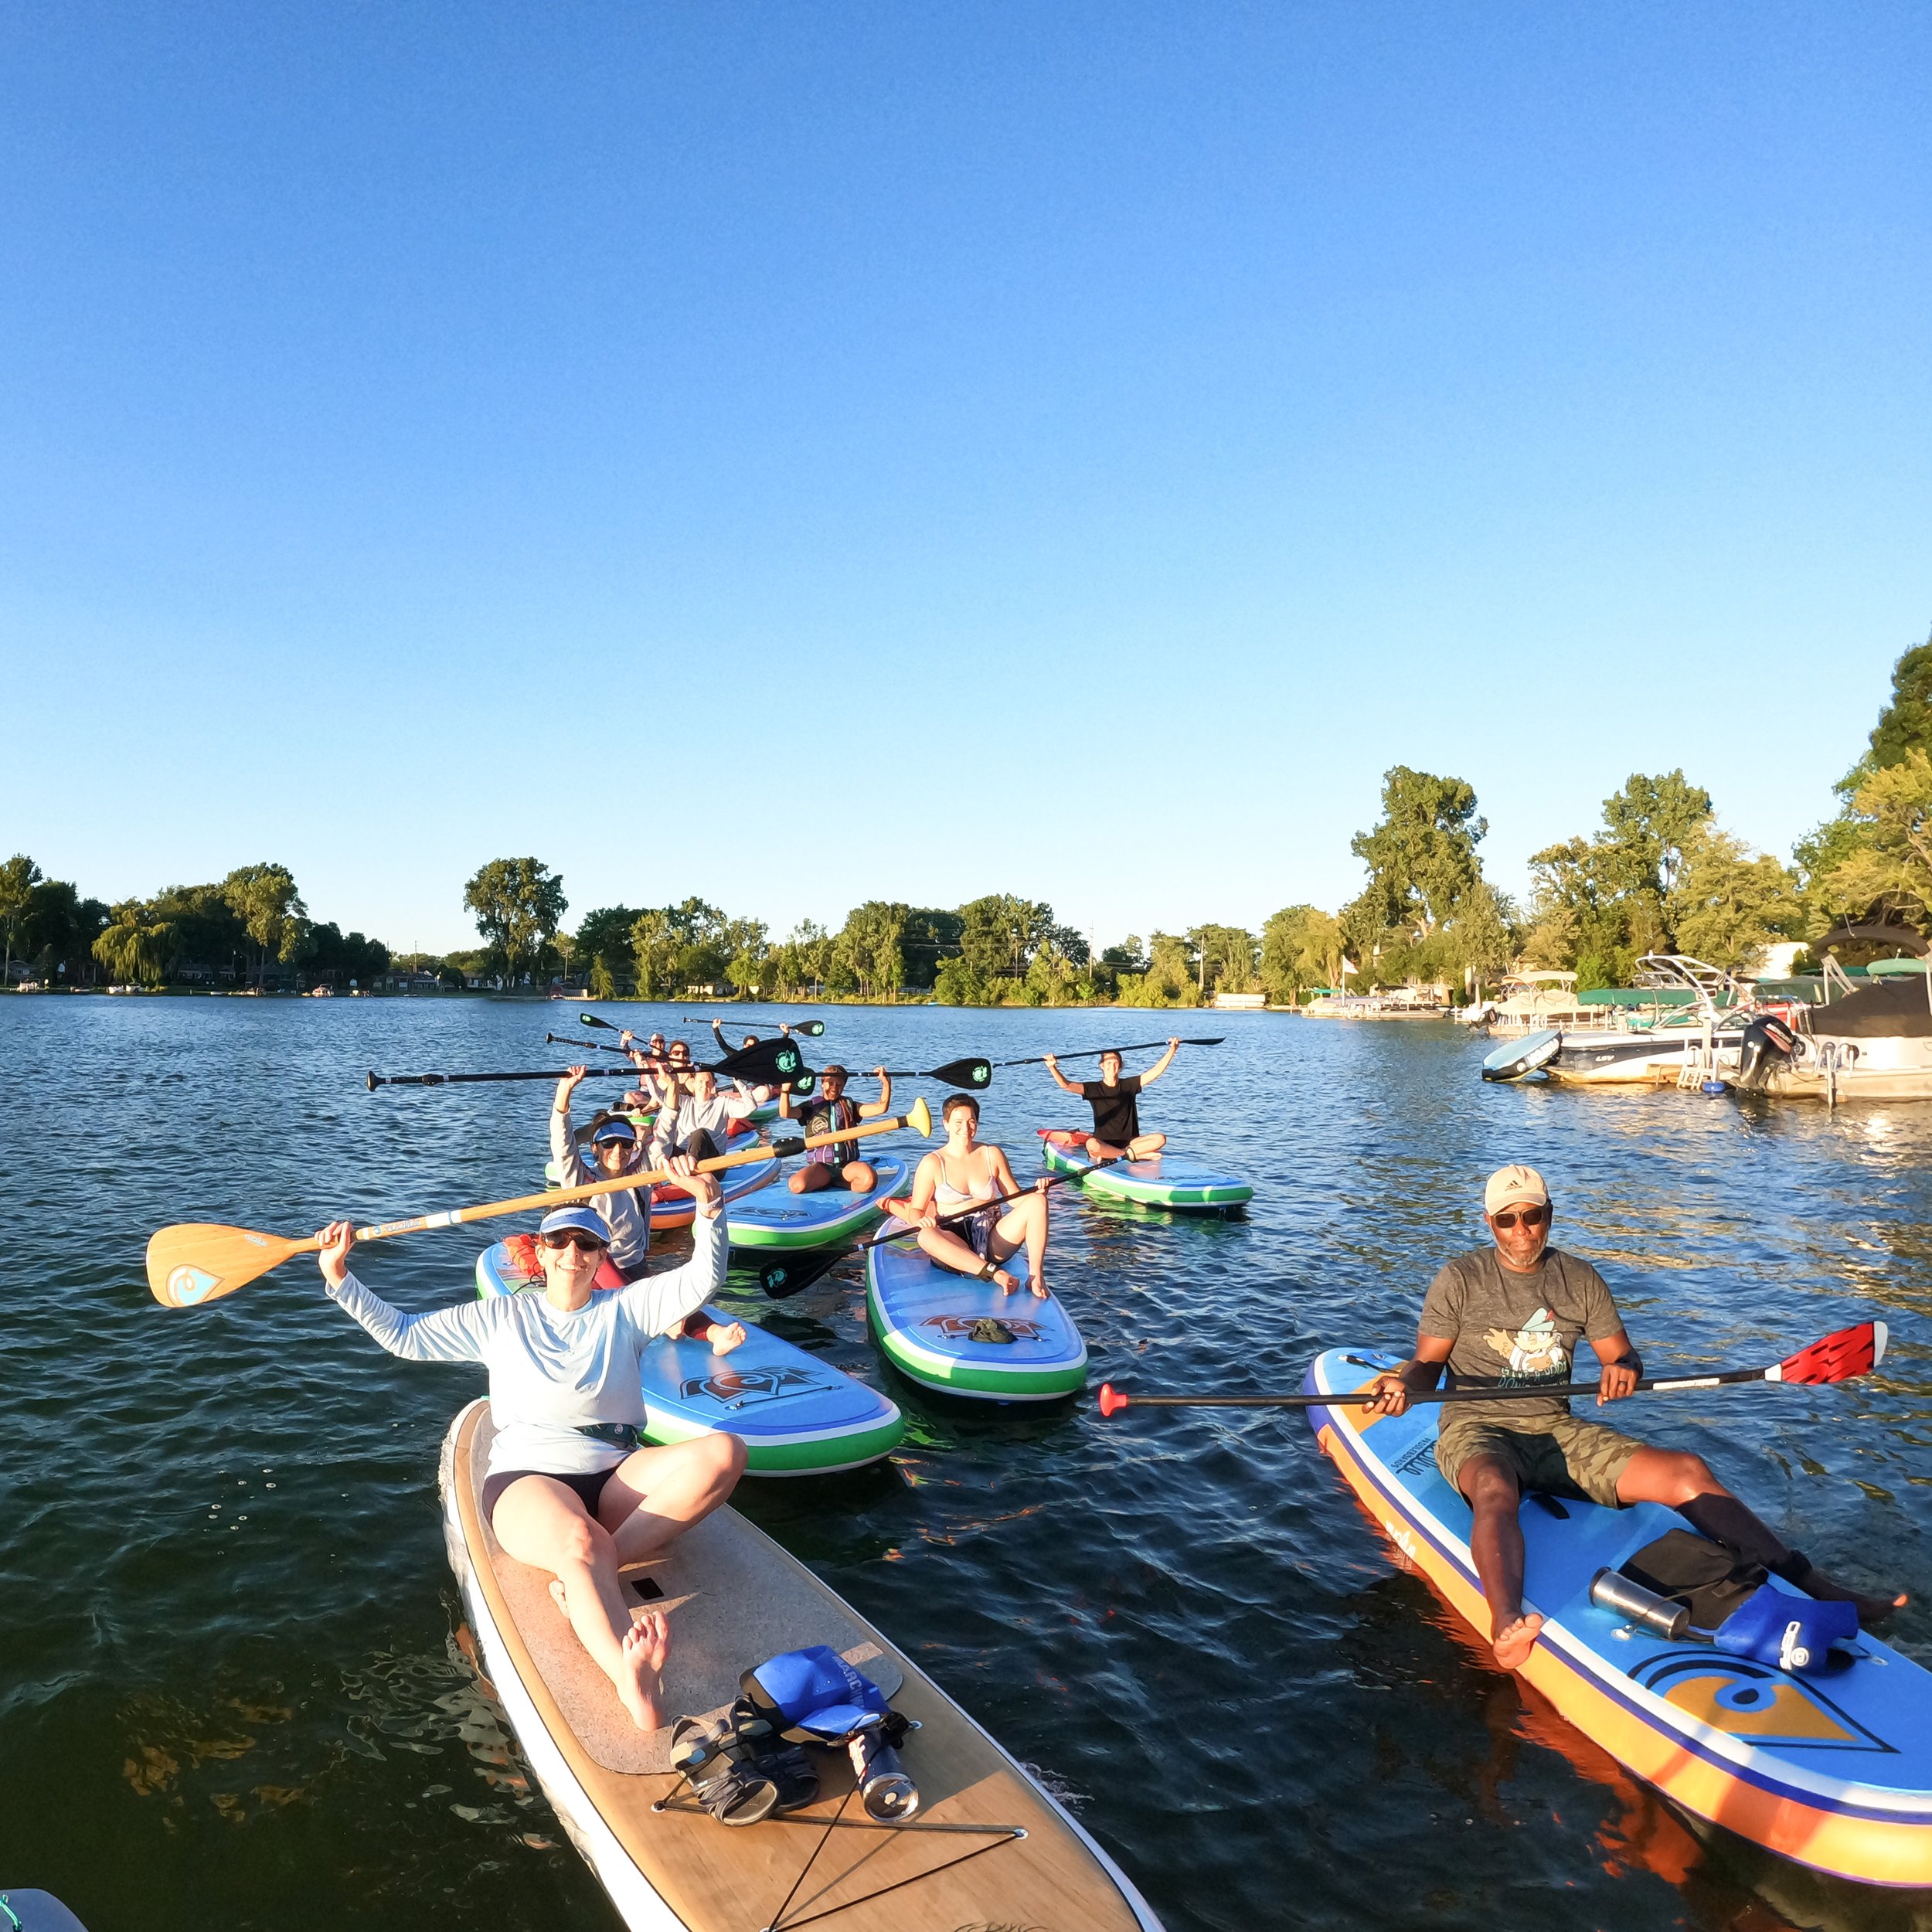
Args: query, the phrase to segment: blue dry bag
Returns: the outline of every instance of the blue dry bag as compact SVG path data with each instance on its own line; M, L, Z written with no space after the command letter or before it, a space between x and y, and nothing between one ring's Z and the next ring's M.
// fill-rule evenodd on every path
M1713 1635L1716 1647L1789 1672L1815 1673L1825 1670L1831 1645L1855 1638L1860 1628L1855 1606L1847 1602L1816 1600L1791 1594L1767 1584L1759 1588L1723 1621Z
M848 1739L869 1719L889 1716L889 1701L877 1685L833 1650L821 1645L782 1653L743 1673L740 1682L743 1695L784 1735L803 1732L818 1741L835 1743Z

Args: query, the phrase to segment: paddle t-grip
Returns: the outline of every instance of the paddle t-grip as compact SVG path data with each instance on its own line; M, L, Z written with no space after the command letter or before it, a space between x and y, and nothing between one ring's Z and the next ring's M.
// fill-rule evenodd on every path
M1104 1418L1109 1418L1130 1405L1130 1398L1125 1394L1115 1389L1111 1383L1103 1383L1098 1395L1098 1405Z

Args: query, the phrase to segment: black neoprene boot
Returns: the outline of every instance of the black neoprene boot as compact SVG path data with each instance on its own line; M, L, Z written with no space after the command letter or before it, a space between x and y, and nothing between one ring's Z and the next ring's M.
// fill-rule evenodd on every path
M1794 1582L1784 1567L1793 1561L1795 1554L1743 1502L1729 1495L1703 1494L1679 1506L1679 1512L1702 1535L1721 1544L1745 1563L1755 1564Z

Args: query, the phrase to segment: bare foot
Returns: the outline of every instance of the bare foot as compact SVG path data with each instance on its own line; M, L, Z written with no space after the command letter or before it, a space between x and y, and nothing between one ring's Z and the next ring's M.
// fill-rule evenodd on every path
M1035 1276L1029 1283L1032 1294L1037 1299L1044 1300L1049 1298L1049 1291L1043 1280L1043 1276Z
M1512 1672L1520 1669L1527 1660L1543 1627L1544 1619L1536 1612L1522 1612L1494 1634L1492 1649L1499 1667Z
M1002 1268L995 1270L993 1279L1002 1295L1009 1295L1019 1291L1025 1284L1017 1280L1008 1271Z
M621 1643L624 1674L616 1686L621 1700L639 1730L653 1731L663 1727L658 1700L662 1692L662 1672L668 1651L668 1624L662 1612L648 1610L635 1618Z
M714 1355L724 1355L740 1345L747 1339L747 1331L743 1324L735 1321L728 1324L713 1324L709 1332L709 1345Z

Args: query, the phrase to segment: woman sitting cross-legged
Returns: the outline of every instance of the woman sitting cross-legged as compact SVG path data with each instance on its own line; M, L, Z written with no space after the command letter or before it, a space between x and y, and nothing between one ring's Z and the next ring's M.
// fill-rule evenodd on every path
M662 1672L669 1642L665 1619L654 1611L634 1622L619 1586L620 1568L660 1557L674 1539L726 1500L745 1468L746 1446L735 1434L711 1434L666 1447L639 1446L644 1410L639 1356L655 1338L675 1329L724 1283L729 1247L716 1183L682 1158L672 1165L698 1203L691 1260L611 1293L593 1292L610 1241L607 1224L589 1207L563 1207L544 1218L536 1242L544 1290L471 1301L422 1315L405 1313L372 1294L348 1270L353 1225L338 1220L321 1232L319 1263L329 1293L389 1352L407 1360L485 1364L495 1431L481 1498L483 1514L511 1557L553 1573L552 1595L640 1730L662 1728Z
M977 1142L979 1105L972 1096L957 1093L947 1098L941 1110L947 1135L945 1147L921 1158L909 1197L886 1201L884 1211L919 1229L918 1244L930 1258L947 1268L992 1282L1006 1294L1027 1285L1039 1299L1047 1298L1043 1263L1049 1229L1048 1180L1042 1179L1033 1192L1003 1204L994 1197L1019 1193L1005 1154L998 1146ZM1002 1264L1024 1247L1028 1274L1017 1280Z

